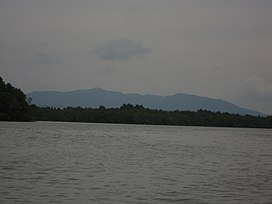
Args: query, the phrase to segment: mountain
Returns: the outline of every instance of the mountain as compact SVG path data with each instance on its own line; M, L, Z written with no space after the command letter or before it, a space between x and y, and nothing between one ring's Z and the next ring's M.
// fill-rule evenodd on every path
M125 94L120 92L110 91L105 90L100 88L93 88L95 89L77 90L64 92L56 91L35 91L26 95L32 98L32 103L43 107L47 106L52 107L75 107L79 106L84 107L89 107L96 108L100 106L111 107L119 107L123 104L128 103L135 105L138 104L142 105L147 108L165 110L169 111L178 110L183 110L196 111L200 109L223 112L235 113L243 115L249 114L250 115L265 115L261 113L256 111L243 108L226 101L222 100L181 93L173 95L167 96L150 95L130 94Z

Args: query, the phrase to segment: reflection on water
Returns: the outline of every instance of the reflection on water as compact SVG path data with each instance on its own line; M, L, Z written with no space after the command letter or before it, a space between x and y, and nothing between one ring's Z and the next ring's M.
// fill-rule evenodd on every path
M219 128L127 125L43 122L33 123L16 123L0 122L0 203L158 203L269 203L272 199L272 131L263 129L243 129Z

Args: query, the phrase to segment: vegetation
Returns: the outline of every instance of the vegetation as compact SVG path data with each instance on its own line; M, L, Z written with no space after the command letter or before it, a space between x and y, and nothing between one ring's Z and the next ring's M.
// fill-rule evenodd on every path
M154 110L138 105L124 104L118 108L107 108L103 106L96 108L66 107L68 108L38 107L30 104L30 100L26 98L26 96L20 89L14 88L11 84L3 82L2 78L0 76L0 120L15 121L56 121L79 122L111 123L138 124L169 125L200 126L234 127L266 128L272 128L272 116L265 117L257 116L259 117L248 115L242 116L242 115L209 111L205 110L200 110L196 112L188 111L172 111Z
M37 107L33 109L33 115L35 116L35 120L50 121L84 122L107 123L139 124L168 125L200 126L234 127L266 128L272 128L272 117L259 117L248 115L243 116L236 114L213 112L205 110L200 110L196 112L186 111L167 111L147 109L140 105L123 104L120 108L106 108L102 106L96 109L91 108L69 107L63 109L57 108L39 108Z
M31 109L26 99L26 95L19 89L15 88L9 83L5 83L1 77L0 78L0 120L13 121L27 121L31 120Z

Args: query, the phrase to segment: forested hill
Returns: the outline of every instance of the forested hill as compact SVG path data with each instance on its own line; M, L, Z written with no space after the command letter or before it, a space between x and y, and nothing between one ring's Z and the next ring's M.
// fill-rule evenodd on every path
M31 112L30 107L26 100L26 95L19 89L14 87L9 83L5 83L1 77L0 78L0 120L13 121L27 121L31 120Z
M3 81L0 76L0 120L15 121L55 121L78 122L110 123L139 124L168 125L200 126L234 127L263 128L272 128L272 116L266 116L268 117L261 116L243 115L209 111L201 109L197 111L165 111L158 109L154 109L146 108L142 105L123 104L119 107L113 108L107 108L101 105L97 108L69 107L63 108L43 107L39 107L35 105L30 105L30 101L27 102L27 96L19 89L14 87L10 84Z
M225 112L246 115L246 114L258 116L259 115L264 115L261 113L256 111L243 108L226 101L222 100L181 93L173 95L166 96L150 95L130 94L126 94L119 92L113 91L109 91L99 88L93 88L95 89L78 90L62 92L58 91L46 91L32 92L27 95L32 98L32 102L38 106L43 107L57 107L61 108L70 107L86 107L97 108L102 105L108 108L115 108L119 107L123 104L130 104L135 105L140 104L147 108L154 109L160 109L166 111L172 111L176 110L183 111L197 111L200 109L212 111L217 112Z

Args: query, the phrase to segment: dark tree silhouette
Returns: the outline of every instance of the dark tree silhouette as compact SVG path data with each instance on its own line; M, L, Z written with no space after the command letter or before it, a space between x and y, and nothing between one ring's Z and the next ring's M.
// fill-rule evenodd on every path
M9 83L5 83L1 77L0 78L0 120L15 121L29 121L31 118L30 111L30 107L26 100L26 96L20 89L16 88L15 88Z
M145 108L141 105L124 104L119 108L111 108L101 107L94 109L93 108L69 107L63 109L57 108L49 108L33 107L33 114L36 120L55 121L84 122L107 123L139 124L171 125L198 126L206 126L229 127L239 127L262 128L272 128L272 116L265 117L246 115L244 116L236 114L213 112L205 110L200 110L196 112L186 111L170 111L154 110Z

